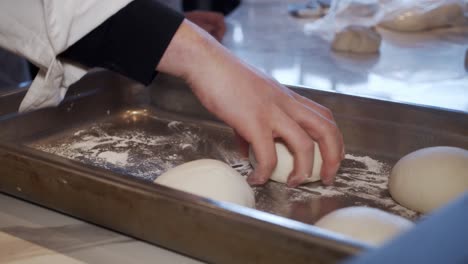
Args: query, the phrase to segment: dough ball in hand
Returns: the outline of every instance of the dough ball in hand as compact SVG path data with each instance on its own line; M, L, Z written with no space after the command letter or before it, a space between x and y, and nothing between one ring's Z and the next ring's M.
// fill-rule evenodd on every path
M403 206L422 213L428 213L446 204L468 190L468 151L460 148L440 146L421 149L413 152L400 159L395 165L392 170L389 181L389 190L393 199Z
M270 178L271 180L276 181L282 183L287 183L289 175L290 175L294 168L294 157L285 144L281 142L275 142L275 146L277 157L277 164ZM314 182L320 180L320 173L322 165L322 157L317 143L315 142L313 167L309 177L305 179L304 183ZM250 148L249 153L249 158L252 165L255 169L257 163L252 148Z
M354 207L348 207L336 210L324 216L315 223L315 226L332 231L334 232L374 246L378 246L402 232L409 229L414 225L411 221L396 215L378 209L361 206L356 206Z
M333 40L332 45L332 49L336 51L344 52L357 53L378 53L380 48L382 38L376 30L372 28L360 26L348 26L341 31L336 34Z
M186 192L215 200L233 203L252 208L255 206L254 192L247 182L245 178L227 164L218 160L206 159L202 159L185 163L169 170L156 178L155 183Z

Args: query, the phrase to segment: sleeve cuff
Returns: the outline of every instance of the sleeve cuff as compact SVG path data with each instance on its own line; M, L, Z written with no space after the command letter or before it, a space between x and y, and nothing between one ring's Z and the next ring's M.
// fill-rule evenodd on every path
M135 0L122 9L65 51L60 56L63 58L73 60L89 67L103 67L119 73L146 85L150 84L156 73L155 69L184 18L183 15L153 0Z

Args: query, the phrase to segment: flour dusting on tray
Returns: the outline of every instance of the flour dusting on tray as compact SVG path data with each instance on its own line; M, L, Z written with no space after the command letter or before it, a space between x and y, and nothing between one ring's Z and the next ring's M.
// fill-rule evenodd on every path
M111 122L103 122L88 126L84 129L68 132L57 138L49 138L33 143L31 147L50 153L146 180L151 181L164 172L173 167L188 161L205 158L211 158L225 161L246 177L252 170L250 162L237 151L234 134L230 130L176 121L154 120L150 122L140 121L132 123L125 119ZM391 162L378 160L368 156L348 153L343 161L333 186L324 186L319 182L306 184L296 188L288 188L286 185L270 181L265 186L255 187L257 209L312 224L320 217L332 210L346 206L361 205L377 207L413 220L419 218L418 214L399 205L391 198L387 188Z
M317 208L327 200L327 209L332 208L333 201L340 200L335 209L339 209L344 205L348 206L357 205L377 207L412 220L418 219L421 215L400 205L392 199L388 190L388 178L390 173L391 167L388 162L380 161L371 157L351 154L346 154L333 186L325 186L318 182L306 184L296 188L290 188L283 184L271 181L264 187L255 187L257 209L290 218L295 218L291 209L306 204L317 204ZM237 164L231 166L244 175L248 175L252 170L250 163L244 160L240 160ZM325 211L321 214L314 213L315 217L313 219L309 219L309 223L314 223L318 216L322 216L330 211ZM303 218L297 220L305 222Z
M175 166L191 160L208 157L202 157L199 150L205 153L211 153L212 158L224 157L225 161L229 163L234 162L240 158L226 148L225 144L218 144L210 143L210 136L196 126L176 121L166 123L163 133L152 133L145 128L121 126L110 123L97 124L85 129L79 130L63 138L46 142L35 142L31 147L56 155L90 164L147 180L153 180L162 173Z
M419 217L417 213L399 205L392 199L388 190L388 181L391 169L391 166L386 163L367 156L362 156L346 154L333 186L327 186L314 184L301 187L301 189L313 192L325 197L332 197L341 196L346 199L346 197L353 197L353 205L369 205L380 208L392 212L410 219L415 219Z

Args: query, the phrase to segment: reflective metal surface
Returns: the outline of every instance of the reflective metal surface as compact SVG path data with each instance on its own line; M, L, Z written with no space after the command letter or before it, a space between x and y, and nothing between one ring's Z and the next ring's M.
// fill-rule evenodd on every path
M396 204L391 198L387 189L387 183L391 168L398 159L410 152L424 147L446 145L468 148L468 114L413 106L312 90L291 87L297 92L335 110L334 114L337 122L343 133L347 149L347 155L336 178L336 184L331 187L325 187L318 183L307 184L295 189L288 188L281 184L270 182L266 185L256 189L257 209L300 221L306 223L312 224L319 218L332 210L351 205L366 205L380 208L413 220L419 218L418 214ZM207 113L191 94L188 88L175 79L160 76L159 83L166 85L172 89L153 88L152 93L156 107L187 117L216 120ZM228 159L218 154L216 158L226 161L241 172L245 172L242 159L238 156L232 156ZM227 138L231 138L231 143L235 143L232 134L224 132ZM210 137L212 141L217 142L216 137ZM222 146L223 141L218 141L217 145ZM208 157L213 154L204 153Z
M59 107L19 115L14 113L11 106L20 102L21 94L14 94L0 99L11 102L0 119L0 191L34 202L209 262L238 263L266 262L271 263L305 263L336 262L363 249L364 245L331 234L312 225L319 217L334 209L355 204L374 206L414 219L419 215L404 210L391 200L386 189L389 168L402 155L419 148L437 145L449 145L468 148L468 131L467 114L419 107L293 87L299 93L335 110L335 117L344 134L348 155L340 171L335 187L325 187L316 182L293 190L277 183L271 183L256 189L256 210L208 200L153 184L151 180L166 169L193 158L210 157L224 160L243 173L248 173L248 163L237 151L232 131L205 111L187 87L179 81L160 74L153 86L146 89L124 79L105 72L99 72L86 78L71 89L66 101Z
M297 263L334 263L360 251L367 246L340 237L306 224L259 211L230 204L208 200L154 184L146 179L132 176L126 168L100 166L87 160L76 161L41 151L27 146L43 145L69 139L74 136L81 137L79 131L100 124L117 121L114 126L103 126L104 132L115 136L119 130L136 131L139 127L147 133L164 133L161 124L167 125L169 120L190 121L187 117L158 109L145 103L149 97L148 91L136 86L126 80L103 72L94 77L90 76L71 88L68 99L60 107L19 115L5 110L0 122L0 191L129 235L201 260L214 263L284 263L290 261ZM229 130L219 122L197 120L197 126L207 124L205 131L209 134L214 130L229 134ZM87 138L101 133L95 129L83 134ZM134 155L145 154L138 151L141 146L133 145ZM158 91L171 91L172 87L158 87ZM105 146L104 151L109 151L118 146ZM18 104L21 100L10 99ZM160 155L155 152L149 155Z
M315 89L374 98L440 107L468 112L468 75L465 62L468 58L468 27L452 29L444 29L431 32L403 34L378 28L383 37L380 55L350 55L330 51L329 44L316 35L309 34L305 29L308 24L312 23L314 19L298 19L288 15L288 3L305 1L282 1L266 0L244 3L228 17L228 31L223 41L224 45L241 58L272 76L284 84L309 87Z

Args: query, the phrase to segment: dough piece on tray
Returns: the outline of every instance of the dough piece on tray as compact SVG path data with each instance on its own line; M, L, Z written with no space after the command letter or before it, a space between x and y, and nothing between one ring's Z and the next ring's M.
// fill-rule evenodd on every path
M324 216L315 223L315 226L329 230L354 239L374 246L378 246L402 232L409 229L414 225L411 221L396 215L378 209L361 206L354 206L336 210Z
M403 206L422 213L428 213L446 204L468 190L468 151L460 148L441 146L421 149L413 152L400 159L395 165L392 170L389 181L389 190L393 199Z
M185 163L169 170L156 178L155 183L186 192L215 200L233 203L252 208L255 207L255 201L253 189L250 187L245 178L227 164L218 160L208 159L202 159Z

